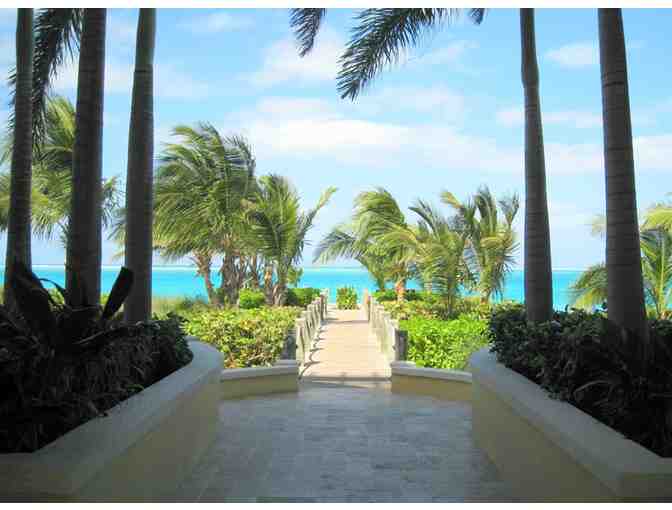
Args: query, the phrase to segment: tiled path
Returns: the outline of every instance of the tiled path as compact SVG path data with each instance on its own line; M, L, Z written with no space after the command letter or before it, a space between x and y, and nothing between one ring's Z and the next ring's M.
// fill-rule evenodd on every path
M315 342L308 361L302 371L302 379L306 381L325 381L344 384L375 386L385 385L390 377L389 363L383 355L362 310L337 310L330 307L327 320L317 341Z
M386 501L511 501L507 488L499 481L497 471L473 442L471 428L471 408L468 404L442 401L427 397L401 396L382 389L368 389L321 383L303 383L299 393L225 401L220 404L220 425L217 440L199 465L169 501Z

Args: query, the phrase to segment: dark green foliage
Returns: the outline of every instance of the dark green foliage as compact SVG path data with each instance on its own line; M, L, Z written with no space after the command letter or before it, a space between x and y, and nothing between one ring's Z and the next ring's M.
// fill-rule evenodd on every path
M239 300L238 304L240 309L251 309L263 307L265 303L265 299L264 295L262 291L257 291L246 289L242 289L239 294Z
M462 315L455 319L447 321L420 317L415 317L400 322L400 328L408 332L408 357L418 365L425 367L460 370L466 370L471 354L487 345L489 340L488 322L473 315Z
M337 289L337 309L357 309L357 293L353 287L342 287Z
M383 301L383 305L392 315L395 319L404 320L415 317L421 317L448 321L466 314L486 320L494 308L502 305L494 305L488 302L483 302L479 297L469 297L453 299L446 299L438 294L431 294L424 292L414 294L419 297L415 300L402 302L392 301Z
M256 309L246 310L231 308L216 308L210 307L190 314L184 327L187 332L202 341L211 344L223 353L223 363L226 368L235 368L272 365L278 358L283 349L286 337L294 326L295 320L301 312L301 308L291 307L264 307Z
M391 289L386 290L373 292L373 295L380 303L392 301L397 301L397 296L395 290ZM407 289L404 293L404 301L422 301L425 297L426 293L412 289Z
M103 309L80 302L82 295L74 296L55 284L58 298L44 288L35 275L24 265L18 264L10 283L16 297L17 315L11 315L0 306L0 452L31 452L40 448L81 424L102 414L115 405L188 363L193 358L176 317L170 317L164 321L131 325L118 325L115 316L129 292L133 279L131 271L123 268Z
M568 402L661 456L672 457L672 336L672 322L664 320L650 322L650 338L648 342L608 321L602 314L576 310L555 313L553 321L535 325L526 322L523 305L498 308L492 315L490 326L494 350L497 354L499 361L545 388L553 396Z
M300 307L303 308L307 307L314 299L320 295L320 290L316 288L288 288L287 293L286 306Z

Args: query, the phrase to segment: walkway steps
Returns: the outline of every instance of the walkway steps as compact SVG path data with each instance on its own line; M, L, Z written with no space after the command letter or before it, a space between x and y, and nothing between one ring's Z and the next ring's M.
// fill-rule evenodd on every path
M347 385L366 386L371 385L378 386L388 382L390 377L389 362L382 353L362 310L340 310L329 308L327 320L318 338L313 344L308 361L302 369L302 382L330 382Z

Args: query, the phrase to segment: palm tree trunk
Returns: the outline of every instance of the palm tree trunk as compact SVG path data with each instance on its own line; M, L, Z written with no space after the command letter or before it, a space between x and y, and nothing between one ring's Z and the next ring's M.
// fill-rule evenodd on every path
M156 23L156 10L151 8L147 9L140 9L137 29L136 54L129 135L129 145L126 190L126 216L125 265L134 272L134 285L124 305L124 319L132 323L149 320L151 315L152 277L152 197L154 140L153 123L153 69Z
M203 277L209 302L213 305L218 306L220 305L219 298L212 282L211 273L211 264L212 260L210 256L202 253L195 252L192 260L196 263L197 269L197 274Z
M34 45L33 40L33 9L23 8L18 10L16 33L16 88L14 98L14 140L12 152L10 184L10 197L6 250L4 288L4 298L6 306L13 310L14 301L8 282L14 271L15 260L31 267L31 184L32 162L32 65Z
M543 322L551 319L553 310L550 235L547 200L543 135L539 94L539 76L537 64L533 9L520 9L522 67L521 68L525 100L525 222L524 245L524 269L525 301L527 320L534 322Z
M69 225L69 237L66 265L66 286L70 291L76 287L75 276L82 282L86 301L91 304L100 304L100 296L102 233L101 210L103 112L106 20L106 9L87 8L84 13L82 30L77 93L75 146L73 158L71 215Z
M639 333L645 340L648 336L644 298L636 197L631 124L626 56L621 9L598 9L604 136L604 149L606 188L606 252L608 311L608 318L621 326Z
M397 280L395 284L395 292L397 297L397 301L399 302L403 302L405 298L405 293L406 283L405 279L401 278L402 279Z
M273 276L273 265L270 261L266 261L264 271L264 289L265 301L268 306L273 306L274 302Z

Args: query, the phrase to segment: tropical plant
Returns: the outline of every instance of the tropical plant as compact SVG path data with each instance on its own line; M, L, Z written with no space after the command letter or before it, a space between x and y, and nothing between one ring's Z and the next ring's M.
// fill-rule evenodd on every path
M40 448L78 425L98 416L121 401L188 363L192 357L179 323L173 319L151 323L141 323L131 326L118 324L116 314L128 294L133 282L133 274L126 267L122 269L103 308L86 301L86 294L77 277L71 290L66 290L55 284L61 299L55 300L28 267L18 261L9 283L16 299L16 314L0 308L0 390L0 452L29 452Z
M286 306L291 306L305 308L317 298L320 294L320 290L316 288L289 288L287 292Z
M519 208L518 195L509 196L497 201L486 186L480 188L474 196L465 203L458 201L454 195L447 191L441 193L442 201L454 208L457 214L457 221L466 239L465 258L470 275L476 281L476 288L484 302L489 301L493 296L502 297L506 275L510 272L515 262L514 255L518 248L516 234L513 228L513 222Z
M354 288L350 286L342 287L337 289L337 295L336 300L338 310L348 310L357 309L357 294Z
M16 68L15 75L13 125L13 146L11 160L9 202L7 217L7 240L6 244L4 300L9 309L14 309L15 301L9 281L15 271L15 261L30 266L32 261L31 254L31 222L32 126L32 64L34 48L33 33L33 10L29 8L18 9L16 32Z
M285 345L285 339L294 326L295 320L301 312L300 308L291 307L271 308L265 307L249 310L230 308L210 308L197 311L197 312L188 316L184 326L186 332L215 347L223 354L223 363L225 368L235 368L272 365L279 357Z
M137 29L135 65L129 134L129 151L126 185L126 204L125 263L135 274L136 282L124 310L125 319L130 322L135 322L149 319L151 314L152 244L152 212L154 137L153 114L153 66L156 24L156 9L140 9Z
M645 311L645 296L640 255L640 245L636 198L630 107L624 31L620 9L598 9L598 15L604 132L604 149L606 196L606 257L608 302L608 316L615 323L633 331L645 341L648 335Z
M72 166L75 131L75 109L68 99L60 96L49 97L44 116L44 132L41 136L40 145L33 147L33 163L31 187L31 211L32 233L39 238L47 240L59 239L63 247L67 246L68 223L70 212L72 188ZM110 226L117 212L120 196L117 176L114 176L102 182L102 219L104 228ZM10 175L3 172L0 176L0 231L6 230L10 206ZM11 157L12 149L12 138L8 137L4 142L3 153L0 162L4 161Z
M77 91L76 124L72 177L71 212L68 231L68 242L66 256L66 289L73 289L75 276L83 279L86 301L96 304L100 301L102 247L102 199L101 195L102 173L102 149L106 14L106 9L86 8L83 15Z
M167 145L161 155L154 188L154 213L153 236L154 246L164 258L173 259L189 256L197 266L198 275L203 276L210 303L219 304L221 294L229 304L236 304L239 291L246 279L250 241L248 214L257 185L254 175L254 160L247 142L238 137L223 138L211 124L201 123L195 127L177 126L172 133L181 138L181 142ZM219 296L212 281L211 266L214 256L224 254L220 273L222 277ZM123 222L116 227L118 239L123 239Z
M336 188L330 187L323 193L315 207L305 212L300 210L300 199L297 191L286 178L272 174L259 178L259 188L253 200L253 204L248 213L251 239L254 245L263 256L267 264L264 279L264 286L268 305L282 306L286 302L288 279L291 271L300 263L304 246L307 241L306 237L320 209L326 205Z
M442 320L420 317L414 317L400 321L400 328L408 332L408 359L423 367L459 370L467 369L469 358L474 352L488 345L489 341L489 331L487 321L470 315L462 315L452 320Z

